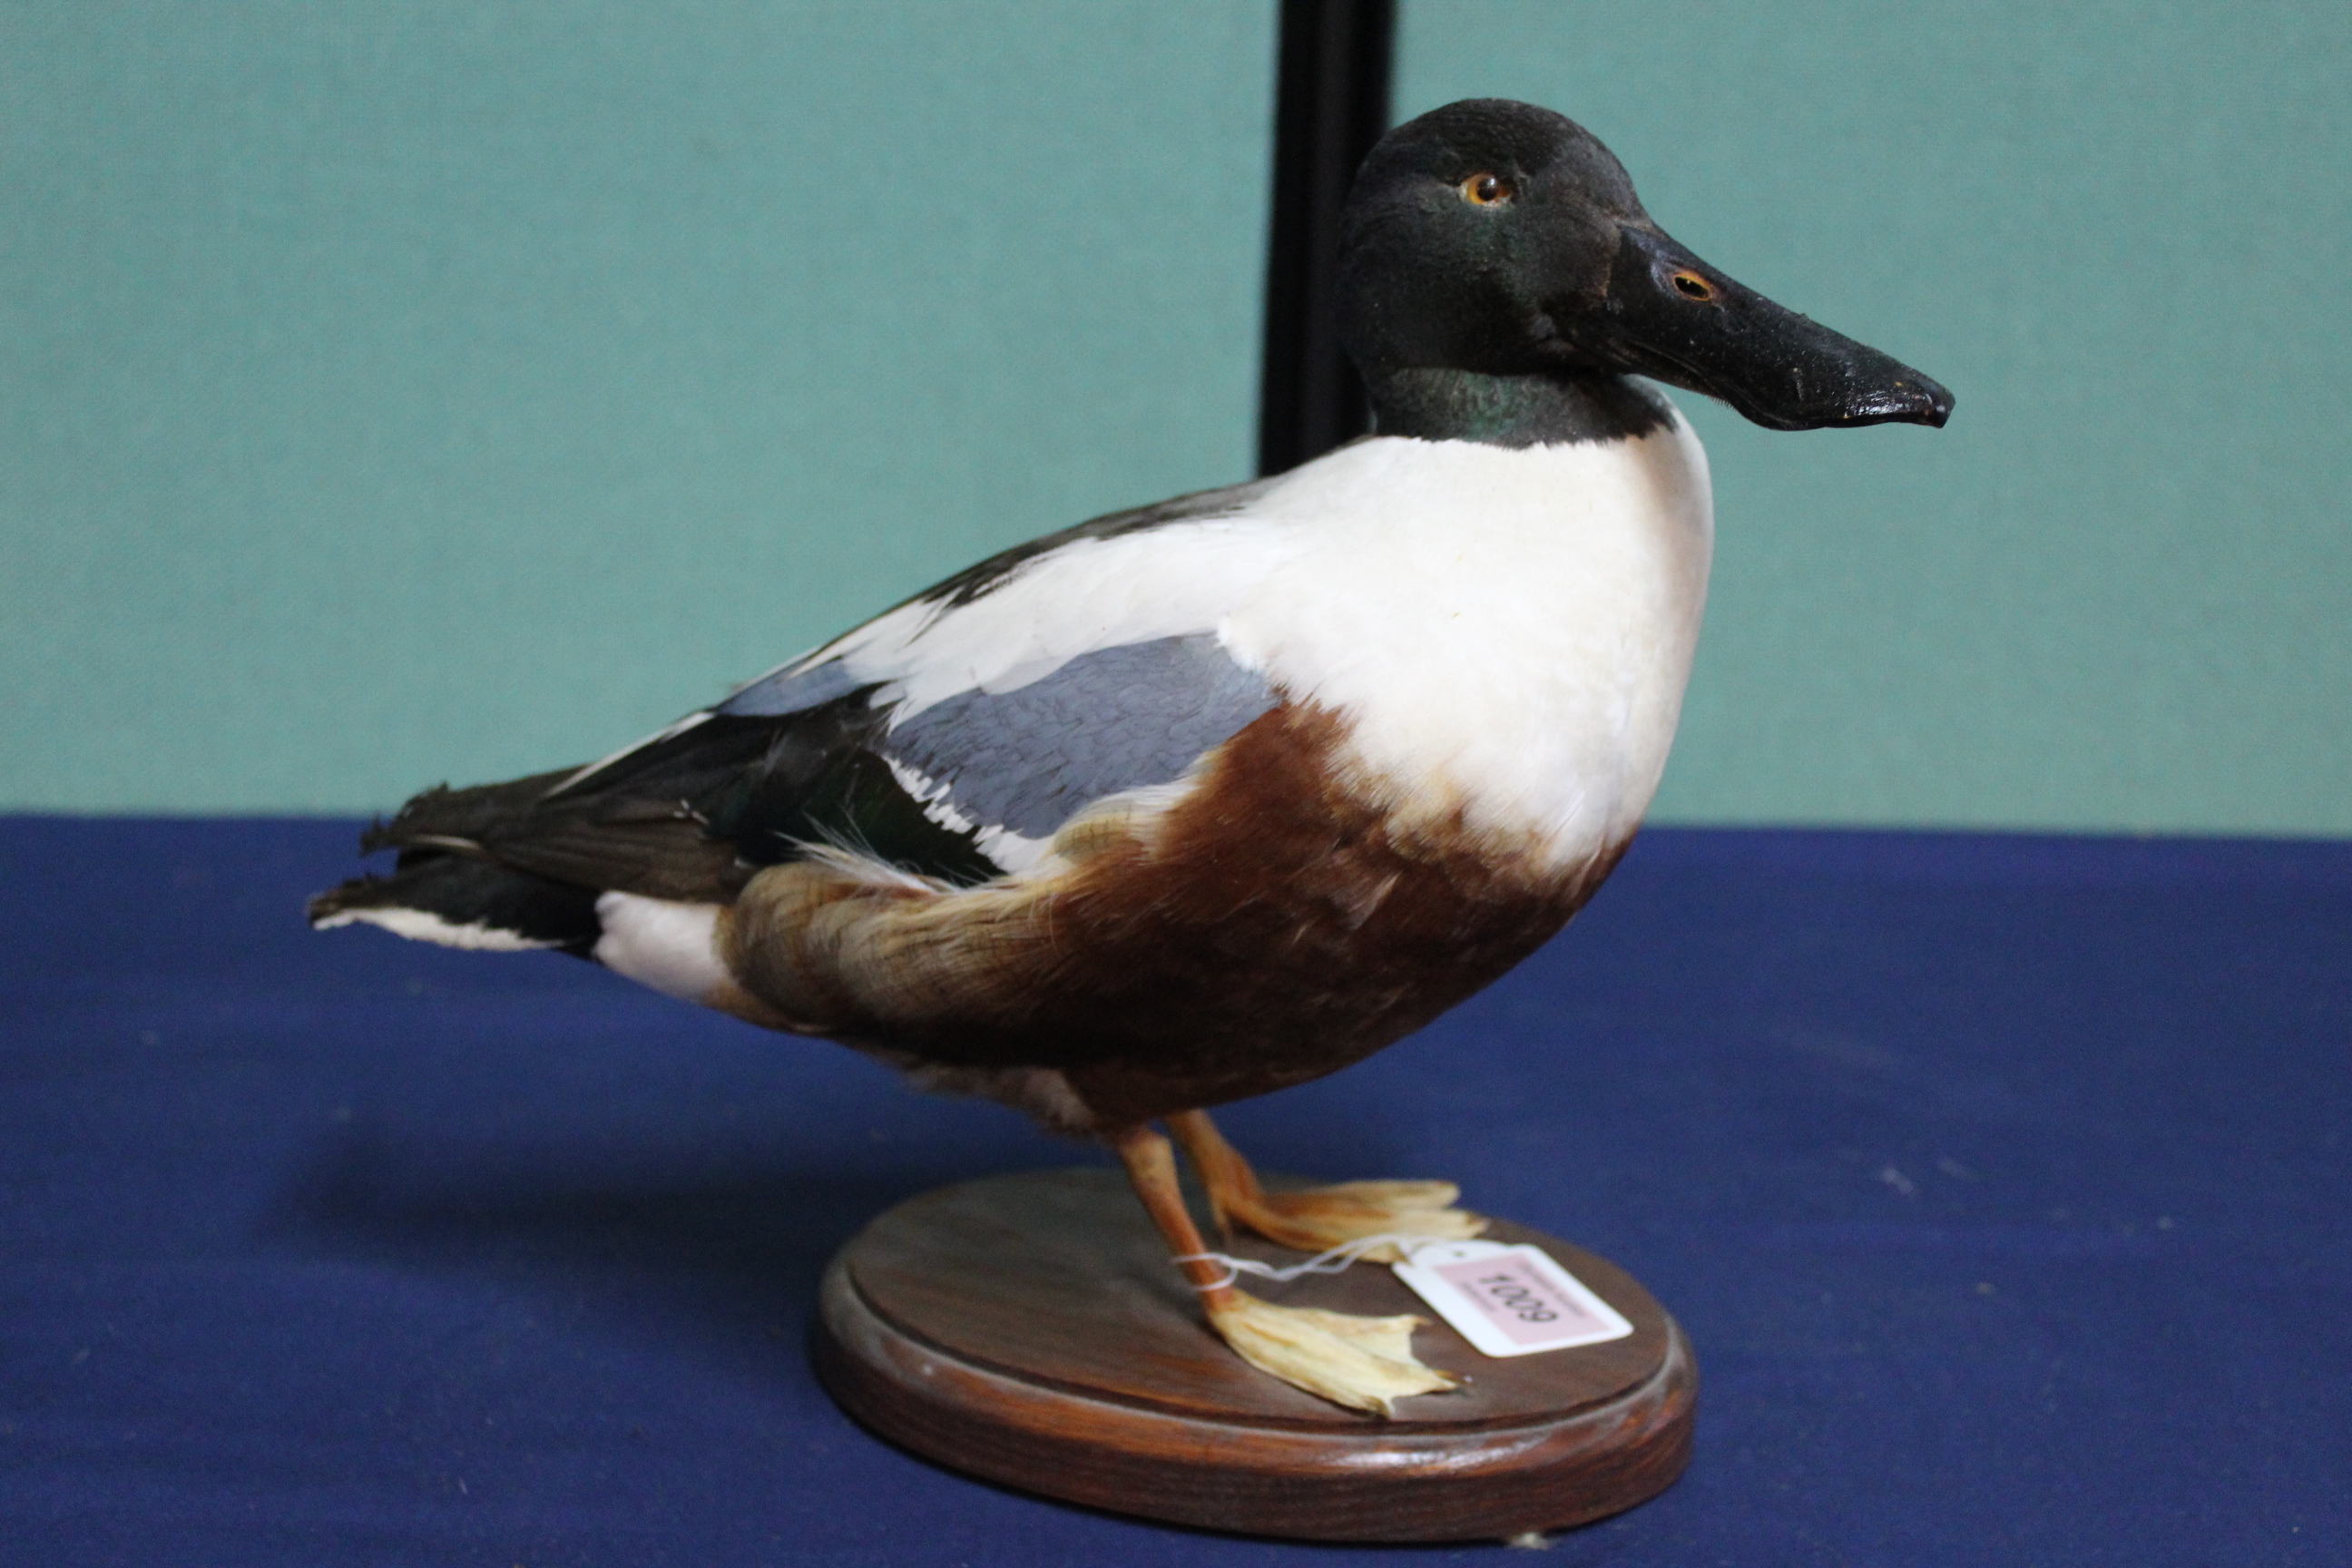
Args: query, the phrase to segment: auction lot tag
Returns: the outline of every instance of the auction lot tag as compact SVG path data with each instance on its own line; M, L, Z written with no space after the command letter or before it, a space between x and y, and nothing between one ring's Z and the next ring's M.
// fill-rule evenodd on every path
M1602 1342L1631 1335L1632 1324L1538 1247L1475 1240L1433 1243L1413 1247L1408 1262L1392 1265L1394 1273L1479 1351L1490 1357L1508 1357Z

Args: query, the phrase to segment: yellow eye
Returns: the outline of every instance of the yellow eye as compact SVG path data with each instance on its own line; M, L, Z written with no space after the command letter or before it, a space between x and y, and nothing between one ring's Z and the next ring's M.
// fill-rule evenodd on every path
M1715 289L1706 279L1695 272L1685 269L1673 274L1672 282L1678 292L1687 299L1702 302L1714 299Z
M1485 206L1499 205L1510 201L1517 192L1511 183L1489 172L1483 172L1465 179L1457 188L1464 199L1475 205Z

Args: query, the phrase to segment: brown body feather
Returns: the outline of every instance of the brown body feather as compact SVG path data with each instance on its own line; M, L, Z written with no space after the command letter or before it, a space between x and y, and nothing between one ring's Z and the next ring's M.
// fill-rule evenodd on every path
M876 878L824 859L772 867L754 877L719 923L719 947L743 994L712 999L759 1023L838 1038L1069 1122L1110 1130L1308 1080L1363 1058L1491 983L1558 931L1610 871L1624 845L1568 868L1548 868L1527 847L1476 839L1459 828L1394 835L1390 812L1348 774L1339 721L1316 709L1286 706L1268 712L1203 761L1194 788L1171 807L1091 812L1062 830L1056 869L970 889ZM1056 1116L1039 1103L1038 1068L1058 1077L1076 1103Z

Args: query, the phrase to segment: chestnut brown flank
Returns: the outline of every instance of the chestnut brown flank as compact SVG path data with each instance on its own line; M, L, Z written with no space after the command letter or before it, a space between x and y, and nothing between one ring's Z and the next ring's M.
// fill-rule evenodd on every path
M1055 847L1074 865L1053 874L958 891L877 884L818 861L771 868L753 879L721 926L721 946L751 1005L731 1008L757 1021L960 1068L1058 1069L1102 1129L1265 1092L1335 1071L1394 1041L1500 976L1560 928L1607 875L1625 846L1556 873L1454 825L1403 839L1391 832L1387 814L1341 777L1342 726L1331 713L1288 704L1268 712L1211 755L1199 786L1165 815L1096 815L1065 827Z

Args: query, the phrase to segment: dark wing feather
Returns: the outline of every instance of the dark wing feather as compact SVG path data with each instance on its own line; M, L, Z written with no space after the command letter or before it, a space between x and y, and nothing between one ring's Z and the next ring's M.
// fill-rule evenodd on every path
M440 787L419 795L366 838L365 849L398 849L402 875L446 857L494 865L560 885L696 902L730 901L761 867L803 856L809 845L832 844L953 885L983 882L1006 871L1003 835L1041 841L1089 803L1117 791L1176 780L1194 760L1273 706L1275 695L1204 632L1085 652L1042 679L1008 692L969 690L908 715L897 684L856 683L837 658L792 665L740 689L724 703L596 766L461 790ZM1004 586L1027 563L1072 543L1239 512L1265 487L1264 481L1196 494L1095 520L990 558L913 600L942 618Z
M884 688L870 687L776 716L720 712L592 776L583 795L681 803L711 838L730 844L739 879L822 842L853 849L910 871L960 885L991 879L1010 867L986 848L992 828L1042 841L1091 803L1119 791L1178 780L1193 762L1272 707L1276 700L1261 676L1234 663L1212 635L1199 634L1098 650L1070 660L1051 674L1008 692L964 691L901 721ZM566 803L562 792L537 808L543 813Z
M779 715L717 713L629 753L572 784L559 773L467 790L429 790L370 835L366 847L400 849L404 867L444 854L478 858L563 883L689 901L730 901L759 868L800 857L812 843L846 847L916 873L962 886L992 879L1009 868L983 847L989 828L1042 841L1089 804L1115 792L1178 780L1192 762L1271 708L1276 700L1260 676L1237 665L1205 633L1096 651L1012 692L965 691L893 728L895 706L874 686Z
M780 718L713 717L634 752L567 789L575 771L461 790L436 788L412 799L392 821L370 832L363 848L400 850L402 869L439 856L476 858L576 886L692 902L729 902L762 866L794 857L805 843L835 842L863 848L931 874L969 881L996 875L1000 868L970 850L968 835L953 836L928 820L865 744L885 722L867 690Z

